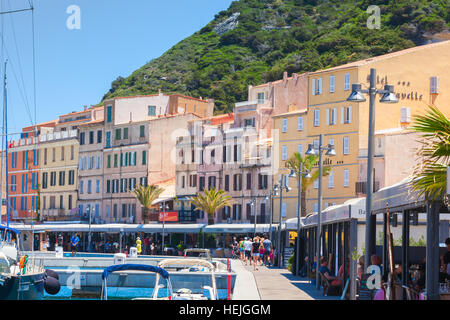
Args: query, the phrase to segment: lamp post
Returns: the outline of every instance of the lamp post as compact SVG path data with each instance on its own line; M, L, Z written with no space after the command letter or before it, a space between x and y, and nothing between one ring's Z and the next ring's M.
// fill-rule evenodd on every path
M282 266L281 265L281 236L282 216L282 199L283 189L285 189L287 193L288 192L292 189L288 186L288 175L286 174L280 174L280 180L278 184L279 185L280 195L280 202L279 219L278 238L277 242L277 246L278 258L277 256L278 267Z
M370 257L375 251L376 216L372 216L372 203L373 183L374 179L373 174L374 138L375 120L375 99L377 94L381 94L380 103L397 103L398 101L394 93L394 86L385 84L384 90L378 90L376 87L376 69L370 68L370 85L369 89L361 89L361 84L352 84L352 92L346 100L350 102L365 102L366 100L362 94L369 94L369 116L368 139L367 181L366 186L366 230L365 237L365 265L366 267L370 265Z
M306 178L311 178L310 172L306 169L307 170L303 171L303 163L301 162L300 161L298 171L292 170L291 169L291 174L288 176L293 178L298 177L298 197L297 202L298 200L297 211L297 245L295 254L296 258L296 264L295 275L298 276L299 270L299 265L300 245L299 241L300 239L300 229L301 225L300 224L301 212L302 200L301 202L302 183L302 179L303 175Z
M326 155L331 156L335 156L336 154L334 147L334 145L328 144L327 146L323 146L323 134L320 134L319 139L319 145L317 151L312 144L309 144L308 149L306 153L308 155L319 155L319 173L318 177L319 181L318 192L318 211L317 218L318 216L317 231L317 249L316 253L317 259L317 271L319 266L321 249L321 240L322 228L321 221L322 199L322 187L323 167L322 154L324 150ZM320 287L320 277L319 272L316 272L316 288L319 289Z
M251 206L254 207L254 233L253 238L257 237L256 236L256 197L254 197L252 201L250 203Z
M162 238L162 245L161 249L163 255L164 254L165 236L165 209L168 208L165 201L163 201L163 203L159 205L160 210L163 209L163 221Z
M278 195L278 186L276 183L273 188L270 192L268 196L266 196L264 200L265 202L269 200L270 198L271 202L271 206L270 223L269 236L271 241L273 240L272 233L273 215L273 197Z

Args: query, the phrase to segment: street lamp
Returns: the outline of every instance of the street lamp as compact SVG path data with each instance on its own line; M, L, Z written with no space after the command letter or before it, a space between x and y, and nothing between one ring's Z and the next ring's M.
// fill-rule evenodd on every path
M362 94L369 94L369 116L368 139L367 181L366 186L366 223L365 246L365 267L369 266L370 262L370 257L375 251L376 216L371 216L372 208L372 203L373 183L374 179L373 174L374 138L375 120L375 99L377 94L383 95L382 96L379 103L397 103L398 101L394 93L394 86L385 84L384 90L378 90L376 87L376 69L370 68L370 85L369 89L361 89L361 84L352 84L352 92L346 100L350 102L365 102L366 100Z
M254 234L253 238L257 237L256 236L256 197L254 197L252 201L250 203L251 206L254 207Z
M307 168L304 172L303 169L303 163L301 162L300 161L299 166L297 173L293 168L290 173L289 177L293 178L298 177L298 193L297 216L297 246L295 255L296 257L296 266L295 275L298 276L299 268L300 242L299 244L300 236L300 225L301 211L302 201L301 203L302 176L306 178L311 178L310 172Z
M163 221L162 238L162 245L161 249L163 255L164 254L165 236L165 209L170 209L164 200L163 203L159 205L160 210L163 209Z
M275 184L273 188L270 192L268 196L266 196L264 200L265 202L269 200L270 198L271 202L271 206L270 223L269 236L271 241L273 240L272 233L273 215L273 198L274 196L278 196L278 191L279 189L277 184Z
M309 143L308 149L305 155L319 155L319 173L318 177L319 181L318 192L318 211L317 215L318 219L317 228L317 249L316 253L317 259L317 269L319 266L320 257L321 249L321 238L322 228L321 221L322 199L322 186L323 166L322 155L323 151L326 151L325 155L330 156L335 156L336 154L334 147L334 145L330 144L323 146L323 134L320 134L319 139L319 145L316 150L313 145ZM319 289L320 287L320 277L319 272L316 272L316 288Z
M288 175L286 174L280 174L280 179L278 185L276 185L277 189L277 191L279 187L280 193L280 203L279 218L278 239L277 244L277 248L278 258L277 256L278 263L278 267L282 266L281 265L281 236L282 216L282 199L283 189L287 191L288 193L291 189L288 185Z

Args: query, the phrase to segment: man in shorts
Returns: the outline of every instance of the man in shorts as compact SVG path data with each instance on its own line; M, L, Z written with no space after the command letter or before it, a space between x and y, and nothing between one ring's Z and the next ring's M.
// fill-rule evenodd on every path
M77 234L76 233L72 236L71 240L71 244L72 256L76 256L78 248L79 242L79 238Z
M247 265L247 260L251 265L252 258L251 254L252 246L252 241L247 237L245 241L244 240L244 245L245 261L245 265Z
M268 266L270 265L270 256L272 245L271 239L267 238L263 240L264 252L264 265L265 263L267 267Z

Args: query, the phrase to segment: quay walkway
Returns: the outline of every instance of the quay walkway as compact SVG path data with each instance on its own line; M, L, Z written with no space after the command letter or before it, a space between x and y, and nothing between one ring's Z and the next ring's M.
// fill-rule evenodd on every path
M239 260L232 260L232 268L236 271L237 275L235 286L235 292L237 296L233 296L233 300L250 299L244 296L250 295L256 300L255 286L260 300L339 300L341 296L322 296L322 290L318 290L305 278L296 277L289 270L273 267L258 266L258 270L254 271L253 265L246 266ZM241 287L239 276L245 277L246 284ZM253 281L249 276L251 275L253 276ZM244 292L241 292L244 287Z

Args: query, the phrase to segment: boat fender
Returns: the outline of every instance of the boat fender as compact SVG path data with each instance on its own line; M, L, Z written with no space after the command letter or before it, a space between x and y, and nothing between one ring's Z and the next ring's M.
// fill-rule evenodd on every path
M25 274L26 270L26 268L25 270L28 260L28 255L25 255L21 257L20 260L19 264L19 268L23 270L23 273L21 274Z
M57 294L60 290L60 284L59 280L50 276L47 276L44 283L44 288L47 293L53 295Z
M58 280L59 280L59 276L58 273L51 269L46 269L45 272L47 277L52 277Z

